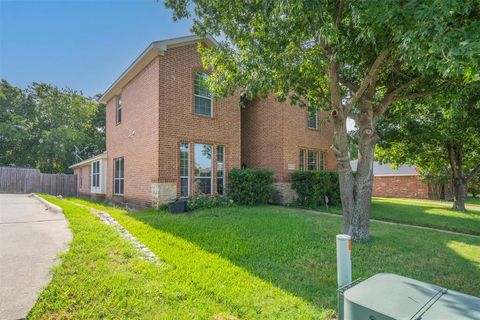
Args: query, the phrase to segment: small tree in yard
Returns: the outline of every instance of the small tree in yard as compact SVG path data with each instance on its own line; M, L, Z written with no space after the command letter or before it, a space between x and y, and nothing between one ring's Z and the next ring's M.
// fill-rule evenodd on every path
M281 1L167 0L166 6L174 9L174 20L191 16L190 8L194 10L193 32L201 36L208 34L224 39L214 48L200 47L205 67L213 70L209 82L212 91L217 97L231 95L240 90L244 99L264 97L272 91L280 101L289 98L292 104L328 110L334 125L334 142L331 148L336 156L344 218L344 231L357 241L369 240L369 216L372 188L374 149L378 139L376 126L386 109L395 102L428 94L436 86L444 83L443 78L461 75L470 80L478 78L479 41L480 37L479 8L475 0L432 1L429 5L419 1L315 1L285 0ZM354 119L358 128L358 164L356 177L352 173L348 153L347 117ZM432 76L440 73L442 77Z
M381 143L381 147L376 155L383 160L398 164L406 163L416 164L421 168L430 172L441 172L443 168L448 166L454 183L454 209L465 212L465 201L467 194L467 185L480 171L480 85L463 85L461 86L452 86L441 93L425 99L421 102L406 102L397 105L389 110L381 126L382 137L386 141Z

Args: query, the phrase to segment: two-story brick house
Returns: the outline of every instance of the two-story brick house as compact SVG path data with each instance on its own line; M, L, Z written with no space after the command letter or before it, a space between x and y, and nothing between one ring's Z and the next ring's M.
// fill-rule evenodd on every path
M202 66L198 43L209 46L215 45L214 38L200 39L194 35L152 43L112 85L100 99L106 106L106 152L71 166L77 176L79 194L106 198L119 202L147 206L156 206L177 197L186 197L198 193L215 194L224 192L228 170L243 164L249 167L263 167L274 171L276 184L279 190L278 201L287 201L291 196L288 184L290 171L302 168L335 169L335 163L328 149L332 139L332 127L328 124L320 124L317 117L309 117L306 110L277 102L273 98L248 102L246 108L240 109L238 96L215 100L211 98L203 80L207 75Z

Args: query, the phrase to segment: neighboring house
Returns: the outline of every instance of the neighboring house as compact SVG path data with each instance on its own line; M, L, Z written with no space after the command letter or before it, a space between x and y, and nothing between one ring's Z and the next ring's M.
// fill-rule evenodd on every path
M373 167L373 173L374 177L373 184L373 190L372 195L378 197L409 198L429 199L434 198L449 198L451 194L451 186L448 184L440 186L435 186L422 182L416 166L404 165L398 167L398 169L394 169L391 164L382 164L376 161L375 160ZM351 163L352 170L356 172L357 164L357 160L353 160ZM440 188L441 195L437 195L437 189Z
M199 42L208 46L216 45L213 38L201 39L195 36L187 36L168 40L153 42L114 83L102 96L101 101L106 104L106 152L71 166L78 178L79 194L110 199L124 204L146 206L157 206L177 197L187 197L198 193L211 194L223 194L227 181L227 170L242 166L267 168L274 171L276 183L288 183L289 173L300 168L335 169L335 163L328 148L332 141L333 130L330 124L321 124L317 117L309 119L307 110L274 101L271 97L264 101L248 102L246 108L242 110L238 107L239 95L217 100L212 99L204 80L207 75L203 68L197 46ZM291 196L288 187L286 192L281 191L279 201ZM314 128L307 128L307 124Z

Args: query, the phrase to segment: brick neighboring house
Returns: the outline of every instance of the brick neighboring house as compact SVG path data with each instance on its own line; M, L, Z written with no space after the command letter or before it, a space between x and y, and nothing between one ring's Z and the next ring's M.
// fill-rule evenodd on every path
M392 168L391 164L382 164L376 161L374 161L373 172L374 177L373 184L373 190L372 195L376 197L409 198L427 199L438 198L440 197L448 200L451 196L451 185L447 184L439 186L435 186L422 182L416 166L404 165L401 166L397 169ZM356 172L357 164L357 160L351 161L352 170ZM442 195L437 194L437 189L439 189Z
M195 35L167 40L153 42L128 68L102 96L101 101L106 104L106 152L71 166L78 178L78 190L80 195L99 197L130 205L149 206L158 206L178 196L190 196L196 193L223 193L226 183L228 169L239 167L243 163L249 167L263 167L274 171L276 184L279 190L277 199L281 202L290 198L292 193L288 186L289 172L301 168L335 169L335 162L328 148L332 141L333 130L330 124L320 124L316 115L310 118L306 110L277 102L271 97L263 101L251 101L243 111L238 107L239 95L217 100L211 98L203 80L207 75L203 68L197 46L199 42L207 46L216 45L213 38L200 39Z

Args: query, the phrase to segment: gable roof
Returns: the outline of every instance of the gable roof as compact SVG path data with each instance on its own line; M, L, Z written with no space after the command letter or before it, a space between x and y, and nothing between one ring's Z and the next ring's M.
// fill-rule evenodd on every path
M401 165L398 169L394 169L390 163L381 164L380 162L374 160L373 168L373 172L374 176L390 176L413 175L418 175L417 171L416 166L412 165ZM351 160L350 163L353 171L356 171L357 169L358 160Z
M169 48L173 48L192 44L194 43L203 42L210 46L218 45L216 41L211 35L204 38L194 35L190 35L181 37L157 41L151 43L117 79L105 92L100 99L101 103L106 103L114 96L120 93L122 87L126 85L133 78L158 55L163 55Z

